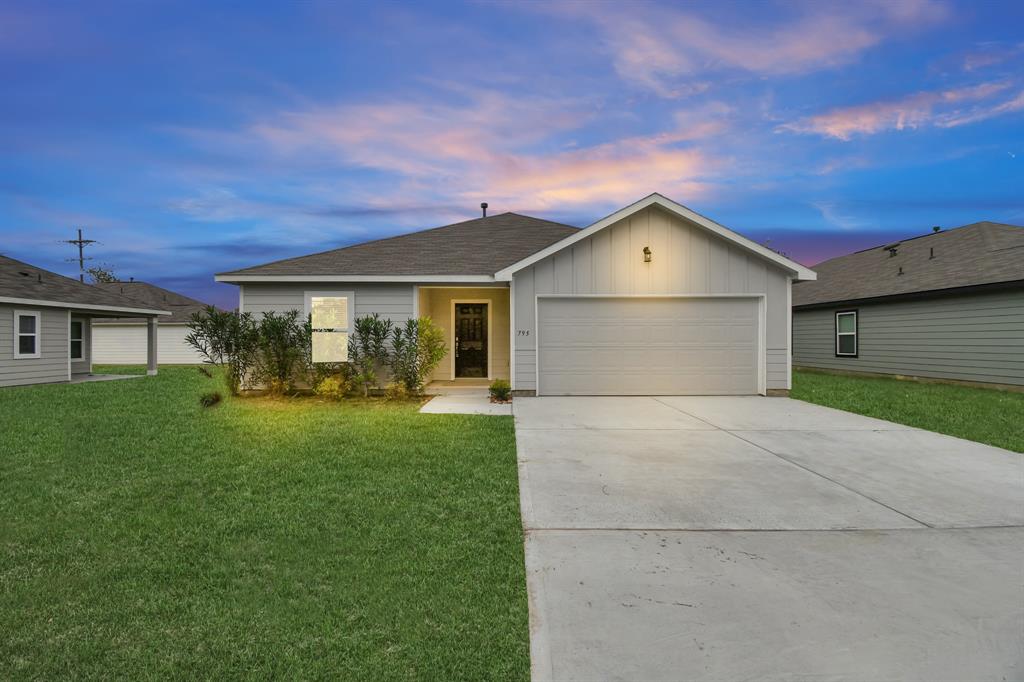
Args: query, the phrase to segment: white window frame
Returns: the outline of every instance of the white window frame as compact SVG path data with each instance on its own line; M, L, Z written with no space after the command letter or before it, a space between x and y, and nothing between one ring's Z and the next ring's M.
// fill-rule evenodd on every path
M86 324L84 319L80 318L71 318L69 321L69 332L68 336L69 348L69 358L73 361L83 361L85 358L85 333ZM80 355L76 357L72 354L73 342L76 340L80 342ZM77 339L73 336L73 329L76 322L81 326L81 336Z
M859 351L859 328L858 311L854 310L836 311L834 319L835 319L834 327L835 333L835 357L841 357L854 358L858 357ZM839 321L841 316L852 316L854 324L854 331L850 332L840 332ZM844 336L852 336L854 341L853 352L841 352L840 347L840 338Z
M347 326L343 329L335 329L334 332L343 332L347 334L347 338L350 339L353 332L355 312L355 292L350 290L342 291L333 290L333 291L314 290L304 292L304 301L306 318L309 319L312 313L312 298L317 297L330 297L339 298L343 297L347 299ZM346 350L346 358L343 362L348 362L347 347Z
M36 359L41 358L41 345L42 341L41 326L41 313L37 311L16 310L13 312L13 355L14 359ZM30 354L20 353L20 338L23 336L33 336L35 340L34 348L35 352ZM19 317L33 317L35 320L35 332L32 334L27 334L20 332L20 325Z

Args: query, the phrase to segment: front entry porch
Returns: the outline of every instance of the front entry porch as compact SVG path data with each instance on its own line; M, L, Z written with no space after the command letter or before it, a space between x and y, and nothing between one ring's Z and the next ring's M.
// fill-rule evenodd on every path
M432 375L428 391L463 386L485 387L495 379L510 379L510 303L509 290L506 286L480 287L420 286L417 291L418 315L429 317L443 330L449 351Z

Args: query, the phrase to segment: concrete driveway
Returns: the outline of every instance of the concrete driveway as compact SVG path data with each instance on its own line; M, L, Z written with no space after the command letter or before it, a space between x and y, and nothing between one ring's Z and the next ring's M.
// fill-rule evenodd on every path
M531 652L534 680L852 679L996 680L1024 678L1024 457L1008 451L788 399L746 397L592 398L517 398L514 405L531 613Z

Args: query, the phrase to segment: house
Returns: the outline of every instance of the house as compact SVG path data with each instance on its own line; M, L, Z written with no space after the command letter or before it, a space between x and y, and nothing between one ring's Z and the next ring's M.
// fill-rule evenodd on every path
M149 307L166 310L172 314L160 318L158 324L158 353L162 364L197 364L204 361L185 340L192 315L206 308L208 304L149 283L132 280L123 282L100 283L96 286L128 297ZM146 325L144 320L125 318L99 318L92 321L93 362L107 364L140 364L146 362Z
M790 290L792 281L814 279L814 272L658 194L653 194L582 229L512 213L483 217L424 231L218 274L216 280L239 285L239 310L255 313L296 309L313 315L315 358L345 360L346 342L355 317L377 313L399 323L412 316L429 316L445 330L451 351L432 379L468 383L508 378L517 394L564 395L691 394L762 394L787 391L790 386Z
M803 282L793 288L794 320L793 331L794 363L799 366L851 372L895 375L1024 387L1024 227L990 222L980 222L853 253L816 265L817 281Z
M157 373L156 318L169 313L118 294L59 275L11 258L0 256L0 387L41 383L72 381L73 377L91 375L93 362L89 328L93 319L115 317L141 320L146 329L148 374Z

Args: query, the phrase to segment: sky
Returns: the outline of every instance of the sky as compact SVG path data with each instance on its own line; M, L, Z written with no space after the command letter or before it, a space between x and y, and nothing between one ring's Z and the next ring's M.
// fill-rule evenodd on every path
M578 2L356 3L334 2L0 2L0 253L71 276L78 273L70 240L78 227L98 242L87 249L91 262L228 308L237 305L237 288L213 282L213 273L478 217L482 200L493 214L510 210L583 227L655 190L807 265L889 241L986 219L1024 225L1024 3L942 1L622 3Z

